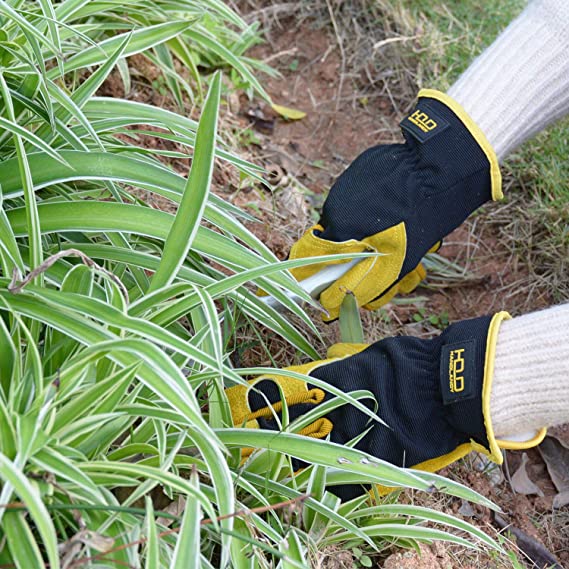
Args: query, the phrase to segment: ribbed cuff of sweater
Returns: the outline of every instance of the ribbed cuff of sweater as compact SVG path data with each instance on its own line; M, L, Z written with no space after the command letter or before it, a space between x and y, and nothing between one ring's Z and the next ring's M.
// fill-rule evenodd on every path
M448 94L460 104L485 134L500 160L525 141L569 112L569 0L534 0L526 8L476 60L449 90Z
M569 422L569 303L512 319L502 323L499 330L494 367L494 375L490 402L492 422L495 434L499 437L517 435Z

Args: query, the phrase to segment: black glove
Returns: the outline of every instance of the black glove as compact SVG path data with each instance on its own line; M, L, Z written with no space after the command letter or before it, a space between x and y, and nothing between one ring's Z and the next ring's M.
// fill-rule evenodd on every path
M325 203L319 224L311 228L293 247L290 255L292 259L336 253L375 251L385 255L360 262L321 294L320 301L329 314L328 320L336 319L346 291L352 291L360 306L375 309L385 304L398 292L411 292L425 275L421 260L426 253L437 248L443 238L462 223L468 215L488 200L501 198L501 178L496 156L483 134L458 104L445 94L430 90L419 92L418 106L401 124L406 143L377 146L362 153L336 181ZM324 265L316 264L292 270L295 277L302 280L321 270Z
M500 448L509 448L507 443L495 440L491 425L489 405L495 345L500 322L507 316L505 312L491 317L483 317L450 325L439 337L428 340L406 337L389 338L376 342L355 355L341 359L321 361L290 369L316 377L345 392L368 390L374 394L378 407L376 413L389 427L373 421L360 410L342 405L300 432L319 439L328 436L333 443L346 444L370 429L354 447L396 465L435 471L462 457L474 449L487 453L494 462L502 463ZM287 404L291 421L333 397L309 383L283 376L276 375L250 381L254 387L236 386L227 390L235 425L274 430L280 429L273 413L279 414L282 404L277 382L283 391ZM343 486L330 489L344 499L363 493L363 486ZM307 466L300 461L293 460L295 469ZM525 447L536 445L536 439L529 442ZM371 409L373 404L366 399L366 404ZM267 399L273 406L273 410L267 406Z

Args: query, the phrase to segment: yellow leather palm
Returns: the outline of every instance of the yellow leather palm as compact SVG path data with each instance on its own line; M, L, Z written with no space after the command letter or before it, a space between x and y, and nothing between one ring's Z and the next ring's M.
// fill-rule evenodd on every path
M370 257L359 262L320 294L320 302L328 313L322 319L329 321L338 318L341 305L348 291L355 295L358 305L373 310L384 305L399 292L406 293L412 292L426 276L425 268L420 264L396 284L392 285L399 277L405 258L407 242L404 222L359 241L353 240L338 242L325 240L315 235L315 231L323 231L322 226L316 225L309 229L291 249L290 259L306 258L332 254L371 252L380 253L380 256ZM337 261L330 263L322 263L296 268L291 271L297 280L301 281L317 273L329 264L339 264L350 261Z
M272 410L268 405L255 411L251 410L248 399L248 393L259 381L271 380L280 385L287 406L303 403L320 403L324 398L325 394L323 390L316 388L308 389L306 381L276 373L262 376L248 381L248 385L238 385L231 387L226 390L234 425L238 427L244 425L249 428L258 428L257 419L261 417L271 417L273 413L282 410L282 401L271 404ZM368 347L368 344L344 343L333 344L328 350L327 358L296 366L291 366L283 369L306 375L317 368L342 358L356 354Z
M250 407L248 397L249 390L254 388L256 383L266 380L271 380L279 384L287 405L303 403L319 403L324 397L324 392L319 389L308 389L305 381L277 374L269 374L247 381L248 385L237 385L227 389L226 394L228 398L234 425L238 427L244 425L249 428L259 428L257 419L261 417L270 417L282 408L282 402L275 403L254 411ZM288 367L284 369L307 375L314 369L333 360L319 360L302 365Z
M250 407L248 397L249 390L254 388L256 383L266 380L271 380L279 384L287 406L306 403L318 404L324 399L325 395L324 391L317 388L309 389L305 381L276 373L262 376L248 381L248 385L237 385L227 389L226 391L232 415L233 423L236 427L259 428L258 418L269 418L282 409L283 403L280 401L254 411ZM310 362L306 364L283 368L300 374L309 375L312 370L342 358L356 354L368 347L368 344L337 343L328 348L327 359ZM315 438L324 438L331 432L333 425L327 418L321 418L300 431L299 434ZM253 452L252 448L242 449L242 459L246 459Z

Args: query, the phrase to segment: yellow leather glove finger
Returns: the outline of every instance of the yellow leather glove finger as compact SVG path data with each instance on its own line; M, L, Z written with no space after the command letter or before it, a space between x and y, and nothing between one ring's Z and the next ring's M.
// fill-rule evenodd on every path
M370 250L366 244L360 241L352 240L341 242L335 242L322 239L313 233L316 231L323 231L323 227L319 225L315 225L308 230L304 234L292 247L289 256L290 260L335 254L361 253ZM337 264L348 263L350 259L343 261L336 261L325 263L319 263L291 269L291 272L298 281L308 278L330 265Z
M319 300L329 314L322 318L326 321L335 320L339 315L339 310L347 291L351 291L356 298L358 305L370 310L374 310L386 304L399 292L406 294L412 292L426 276L426 271L421 263L394 285L398 278L403 264L406 246L406 236L404 224L400 224L360 241L352 240L341 242L332 242L318 237L314 232L323 230L322 226L316 225L309 229L297 243L291 248L290 259L305 258L330 254L369 252L383 253L381 257L372 258L361 261L321 294ZM343 264L344 260L327 263L320 263L297 268L291 271L295 278L300 281L310 277L330 264ZM438 241L428 252L435 252L440 248L442 241ZM386 290L388 291L378 298L379 293Z
M288 406L303 403L318 403L324 398L325 394L323 390L315 388L309 390L305 381L276 373L259 377L248 381L248 385L236 385L225 390L230 406L234 426L239 427L244 425L249 428L258 428L257 418L262 417L272 417L273 411L278 412L282 407L282 400L271 405L272 409L268 406L252 411L249 404L249 391L255 388L255 384L265 380L271 380L279 385ZM299 366L292 366L283 369L306 375L321 365L329 363L334 359L313 361Z
M338 343L331 345L327 352L327 357L330 359L339 359L350 356L354 355L366 349L370 345L363 343Z
M248 381L248 385L237 385L227 389L226 391L232 415L233 423L236 427L259 428L258 418L271 418L282 409L283 404L282 400L269 404L254 411L250 408L249 397L249 392L259 382L269 380L276 382L280 387L288 407L300 404L318 404L325 398L325 392L321 389L315 388L309 389L305 381L276 373L259 377ZM320 418L301 430L299 434L310 437L319 438L324 438L330 433L333 427L332 423L327 418ZM292 366L284 369L307 375L313 370L322 365L332 362L338 358L331 358L324 360L319 360L299 366ZM253 452L254 448L243 448L241 454L242 460L246 460Z
M391 288L398 278L405 258L406 236L404 224L401 223L375 235L365 238L362 242L368 250L380 253L383 255L362 260L338 279L329 287L321 293L319 301L329 314L323 320L328 321L338 318L341 305L348 291L354 295L359 306L365 306L385 291Z

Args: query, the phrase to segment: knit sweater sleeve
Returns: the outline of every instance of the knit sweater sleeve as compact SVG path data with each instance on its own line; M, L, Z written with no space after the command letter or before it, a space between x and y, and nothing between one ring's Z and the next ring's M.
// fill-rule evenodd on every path
M501 161L518 146L569 112L569 0L533 0L526 8L470 66L448 92L451 97L458 101L485 134Z
M497 436L504 437L535 431L542 427L550 427L569 422L569 302L562 305L518 317L502 323L499 332L494 365L494 375L490 402L492 423Z
M469 67L449 91L449 95L459 102L484 133L501 161L518 146L569 112L569 0L532 0L525 9ZM569 421L569 303L513 319L501 325L497 344L491 402L491 415L496 435L503 437L513 436Z

